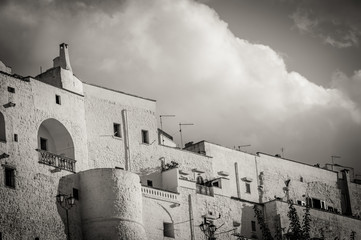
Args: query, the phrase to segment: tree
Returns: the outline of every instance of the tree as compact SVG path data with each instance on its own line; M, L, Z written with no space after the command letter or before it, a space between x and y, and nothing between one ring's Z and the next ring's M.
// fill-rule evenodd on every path
M288 201L289 209L287 215L290 221L289 229L285 235L287 239L294 240L306 240L310 239L310 222L311 222L309 205L306 205L305 212L301 225L298 214L294 206L292 201ZM263 212L257 205L254 205L255 216L262 232L263 239L268 240L282 240L282 230L280 226L276 225L276 232L274 237L273 237L265 220Z

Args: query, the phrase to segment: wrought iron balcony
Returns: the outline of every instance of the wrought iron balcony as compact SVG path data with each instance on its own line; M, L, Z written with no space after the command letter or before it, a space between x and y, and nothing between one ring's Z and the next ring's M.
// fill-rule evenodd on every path
M204 185L198 184L196 184L196 191L199 195L200 194L211 196L215 196L214 195L213 187L209 187Z
M75 166L76 160L63 156L59 155L46 151L40 149L36 149L40 154L39 163L55 167L55 168L69 171L75 173Z

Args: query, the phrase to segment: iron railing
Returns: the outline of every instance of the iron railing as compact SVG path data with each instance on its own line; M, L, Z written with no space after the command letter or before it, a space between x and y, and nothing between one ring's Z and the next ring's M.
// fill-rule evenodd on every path
M214 194L213 187L209 187L204 185L198 184L196 184L196 193L210 196L214 196Z
M55 167L56 168L76 173L74 172L76 171L75 166L76 160L63 156L52 153L44 150L39 149L35 149L40 153L39 163Z

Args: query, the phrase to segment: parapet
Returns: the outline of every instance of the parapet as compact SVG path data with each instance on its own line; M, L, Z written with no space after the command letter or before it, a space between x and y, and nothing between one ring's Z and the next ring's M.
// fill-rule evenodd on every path
M11 74L12 71L10 67L7 67L1 60L0 62L0 71L10 74Z

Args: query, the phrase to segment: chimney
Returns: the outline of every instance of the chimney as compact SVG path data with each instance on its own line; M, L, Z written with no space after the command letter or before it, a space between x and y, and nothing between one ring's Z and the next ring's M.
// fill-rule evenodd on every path
M56 67L60 66L61 68L72 71L71 64L70 66L70 61L68 49L68 44L64 43L63 43L59 45L59 56L54 59L53 62L53 66Z

